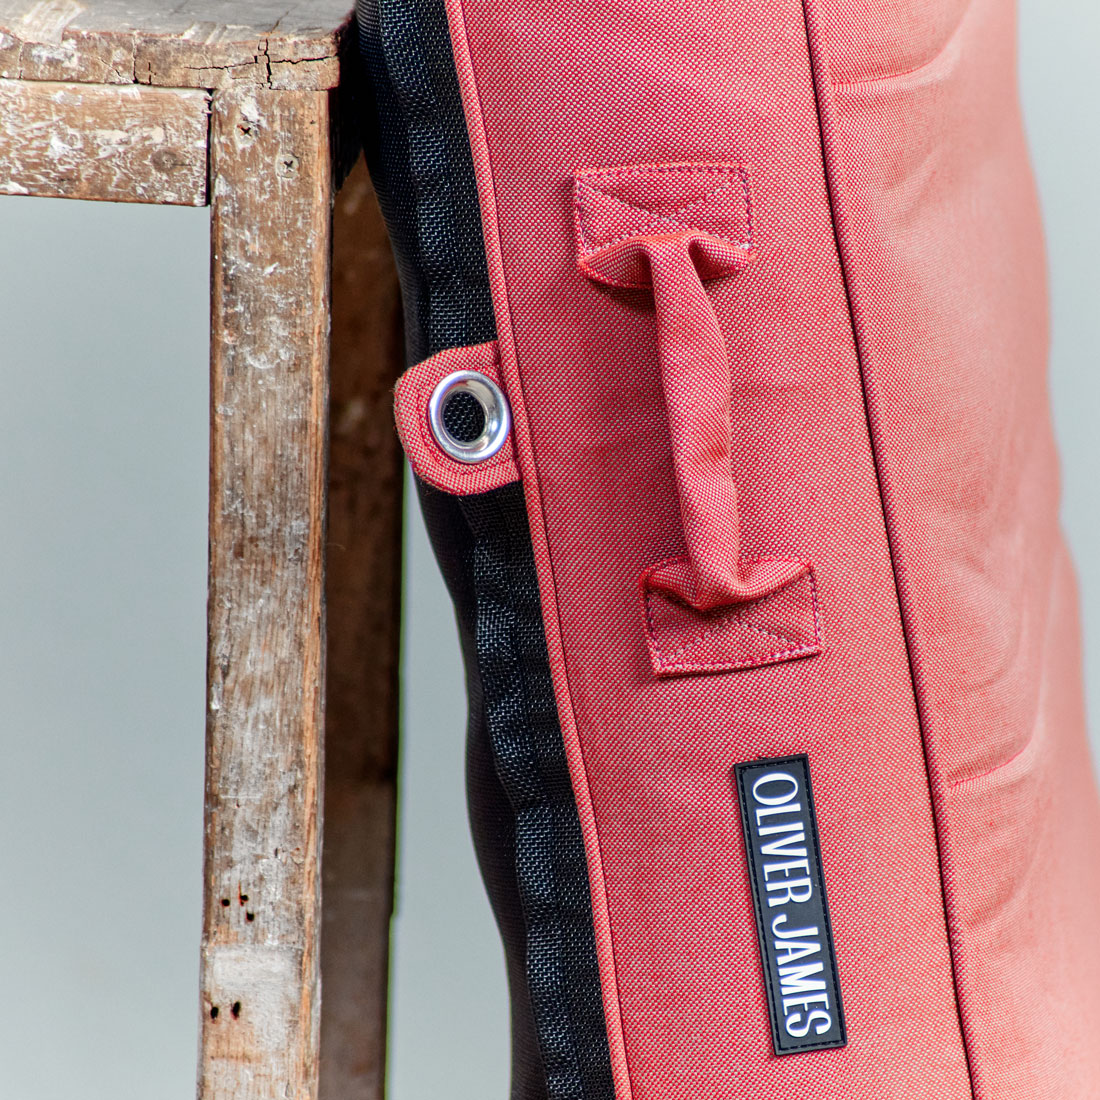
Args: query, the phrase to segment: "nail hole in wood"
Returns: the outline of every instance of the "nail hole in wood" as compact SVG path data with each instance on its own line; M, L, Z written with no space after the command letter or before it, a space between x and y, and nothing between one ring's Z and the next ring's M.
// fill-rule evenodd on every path
M152 166L161 172L170 172L185 165L186 161L173 150L169 149L160 149L153 153L150 159Z
M217 1020L219 1013L219 1006L212 1006L210 1010L210 1016L212 1020Z
M234 1019L239 1019L241 1010L241 1003L238 1000L231 1005L231 1014Z

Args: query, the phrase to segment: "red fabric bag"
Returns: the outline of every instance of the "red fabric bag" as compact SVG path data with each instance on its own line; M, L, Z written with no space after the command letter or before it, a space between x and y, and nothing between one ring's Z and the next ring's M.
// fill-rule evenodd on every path
M1084 724L1075 580L1058 524L1058 475L1045 384L1048 333L1043 244L1016 96L1013 9L1002 0L716 0L509 0L365 0L358 12L370 87L368 157L401 267L411 362L396 391L396 418L459 617L470 687L469 788L475 838L508 953L513 1005L514 1100L1070 1100L1100 1095L1100 819Z

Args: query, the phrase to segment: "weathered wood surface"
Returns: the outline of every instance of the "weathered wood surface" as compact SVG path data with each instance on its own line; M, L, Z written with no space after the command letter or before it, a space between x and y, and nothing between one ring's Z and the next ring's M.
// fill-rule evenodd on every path
M319 1006L320 856L323 763L325 470L328 384L331 199L329 94L245 88L214 95L212 119L212 360L208 708L200 1100L314 1100L317 1094Z
M0 79L0 193L204 206L206 198L209 95L193 89L142 88Z
M188 0L170 5L144 0L0 0L0 76L19 79L217 88L229 83L248 83L287 90L319 90L336 86L340 78L339 57L352 31L351 0L263 0L229 5L212 0Z
M327 594L328 635L322 976L323 980L320 1092L321 1100L381 1100L384 1091L389 935L393 898L400 613L402 462L393 425L392 387L403 365L400 299L391 250L362 158L337 197L334 221L333 307Z

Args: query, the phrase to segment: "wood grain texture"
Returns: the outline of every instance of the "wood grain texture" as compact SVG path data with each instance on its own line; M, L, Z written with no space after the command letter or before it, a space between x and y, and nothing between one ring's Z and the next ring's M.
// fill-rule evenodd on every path
M328 627L324 868L320 1100L381 1100L384 1094L389 936L393 897L401 574L402 459L393 424L392 387L402 368L403 345L400 296L390 245L362 157L337 197L334 221L333 308L327 588Z
M190 0L170 5L143 0L0 0L0 76L17 79L109 83L128 83L211 88L243 82L288 90L318 90L333 87L339 82L339 57L348 41L353 26L350 0L314 0L303 2L260 0L231 6L211 0Z
M0 80L0 193L203 206L206 200L209 95L197 90Z
M328 382L331 202L330 110L328 93L241 88L214 95L212 118L212 361L208 704L200 1100L314 1100L317 1094L319 1006L320 856L323 763L325 474Z

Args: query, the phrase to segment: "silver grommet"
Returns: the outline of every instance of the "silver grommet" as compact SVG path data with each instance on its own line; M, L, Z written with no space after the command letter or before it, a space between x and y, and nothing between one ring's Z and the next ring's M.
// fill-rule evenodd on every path
M441 449L456 461L473 464L485 461L498 453L504 444L511 427L510 411L505 396L496 384L480 372L465 370L446 375L435 387L428 402L428 419L431 432ZM468 394L479 404L484 419L481 430L470 439L459 438L448 428L446 414L449 402L460 394Z

